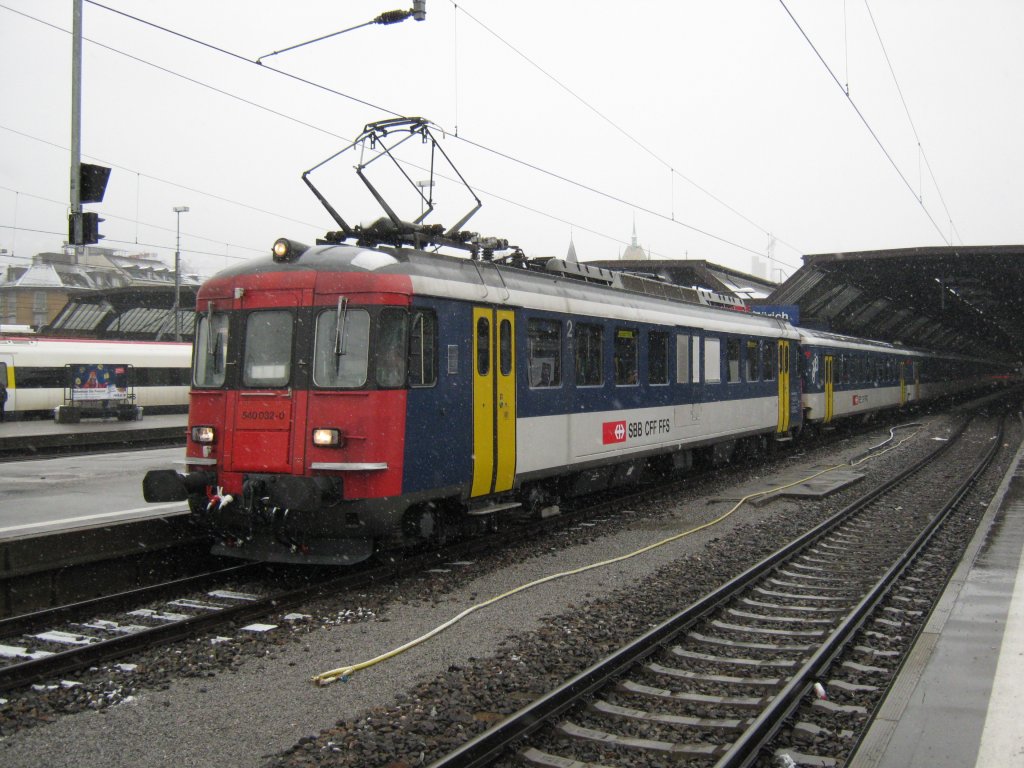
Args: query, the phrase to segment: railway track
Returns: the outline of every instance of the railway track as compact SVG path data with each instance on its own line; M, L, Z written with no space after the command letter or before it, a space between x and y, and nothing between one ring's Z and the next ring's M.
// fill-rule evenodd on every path
M340 571L314 569L319 575L307 585L293 589L264 589L260 582L261 563L249 563L171 579L96 597L0 618L0 693L100 663L120 659L153 646L186 639L216 628L280 612L282 608L387 581L444 563L499 552L511 545L581 524L596 525L622 505L671 495L717 475L717 471L706 475L695 475L611 494L601 494L568 506L558 515L547 519L519 518L487 527L488 535L465 540L461 539L429 551L399 554L383 563L346 568ZM256 586L236 588L233 584L250 577Z
M0 619L0 693L105 662L125 658L144 649L186 639L230 625L265 617L321 598L392 581L409 574L426 571L438 565L501 551L510 545L588 520L620 502L620 497L583 506L549 519L521 519L479 537L455 541L445 546L342 569L280 569L303 580L310 573L308 583L292 588L268 587L267 567L259 563L248 563L197 574ZM659 486L655 493L670 492Z
M432 768L523 764L548 768L587 768L673 764L729 766L751 765L763 755L796 764L837 765L855 747L859 732L870 716L870 706L851 702L861 696L879 698L890 669L902 655L893 647L909 640L915 621L929 609L916 572L942 556L922 554L994 457L1000 443L992 419L978 418L912 467L698 602L435 763Z
M36 681L46 683L11 698L19 702L22 696L54 698L55 713L70 696L60 693L59 675L81 669L85 686L96 686L86 668L111 669L111 665L100 665L103 660L141 661L149 677L160 678L162 663L154 668L154 660L182 652L184 660L197 639L208 649L207 635L232 634L239 640L223 654L218 646L218 658L236 656L240 647L250 649L274 647L276 633L268 633L265 640L240 630L247 621L283 623L280 618L292 607L326 596L335 597L373 582L379 585L389 584L402 574L421 572L430 582L451 577L434 577L426 572L452 560L464 561L482 558L513 544L549 536L552 530L571 530L583 521L582 531L605 529L602 509L672 494L678 482L656 490L585 507L545 521L524 521L525 525L503 525L499 532L448 548L407 557L346 582L328 579L324 584L290 593L277 589L268 601L262 599L266 584L257 579L251 591L246 583L214 584L204 592L196 589L174 595L159 604L141 595L135 602L148 616L127 617L132 609L124 611L121 617L107 615L102 607L61 608L65 616L62 624L29 621L21 629L33 635L63 632L86 641L81 649L36 638L25 641L0 630L0 645L48 652L53 656L39 659L13 658L10 671L0 670L0 695ZM169 652L166 645L176 639L190 641ZM155 657L153 651L129 658L153 645L157 650ZM307 631L298 620L293 630L302 634ZM69 640L55 633L50 639ZM181 670L190 675L195 673L191 667ZM81 694L69 706L78 706ZM57 688L52 695L42 691ZM683 485L696 483L691 477ZM146 627L145 634L134 628ZM317 607L310 612L321 615ZM129 633L122 627L134 627Z

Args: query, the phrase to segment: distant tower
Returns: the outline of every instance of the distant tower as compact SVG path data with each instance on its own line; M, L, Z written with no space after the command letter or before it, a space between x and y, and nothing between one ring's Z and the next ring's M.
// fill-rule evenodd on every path
M565 260L568 263L577 264L578 260L573 240L570 234L570 242Z
M757 254L753 254L751 258L752 263L751 274L758 277L767 278L769 277L769 266L767 261Z
M620 258L627 261L634 260L649 260L649 255L639 246L636 231L635 217L634 219L631 243L622 254Z

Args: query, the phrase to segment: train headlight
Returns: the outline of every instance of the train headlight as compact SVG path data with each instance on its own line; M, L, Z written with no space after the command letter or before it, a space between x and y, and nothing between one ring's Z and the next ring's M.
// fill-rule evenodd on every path
M215 437L215 431L213 426L193 426L191 430L191 437L193 442L201 444L213 444Z
M286 238L279 238L274 244L272 248L272 255L275 262L289 262L296 261L305 251L309 249L309 246Z
M332 428L315 428L312 434L313 444L320 447L340 447L344 445L344 439L339 430Z

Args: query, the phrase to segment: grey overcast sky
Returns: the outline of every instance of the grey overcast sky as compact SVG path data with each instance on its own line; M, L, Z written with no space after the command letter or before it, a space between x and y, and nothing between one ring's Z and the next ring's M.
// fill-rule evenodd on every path
M378 0L270 2L262 0L107 0L84 5L83 160L114 167L103 203L86 207L101 213L106 246L173 259L176 205L191 207L181 218L182 257L191 269L206 275L267 250L279 235L309 242L335 226L299 176L345 145L366 123L400 114L425 116L443 131L442 146L485 203L467 228L518 243L530 256L565 255L571 237L581 260L616 258L629 242L634 222L640 244L656 258L703 258L749 272L760 257L775 279L795 271L801 254L900 247L1024 243L1024 54L1024 3L1019 0L728 0L538 1L428 0L426 21L366 27L254 63L268 52L356 25L412 2ZM0 247L8 251L0 263L26 263L38 251L60 249L67 230L72 0L0 0ZM347 221L359 223L381 214L357 184L348 158L326 166L314 177ZM451 225L469 204L453 184L440 180L436 222Z

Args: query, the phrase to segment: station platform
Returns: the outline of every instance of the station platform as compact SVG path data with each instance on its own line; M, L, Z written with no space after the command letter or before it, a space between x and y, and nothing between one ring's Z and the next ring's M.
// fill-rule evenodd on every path
M116 450L147 445L185 443L185 431L187 427L187 414L147 415L140 421L125 422L114 419L87 419L75 424L59 424L51 420L34 419L26 420L6 420L0 424L0 460L30 459L42 455L51 455L59 452L99 450Z
M1024 448L1023 444L988 508L973 539L868 733L846 768L1003 768L1024 764L1024 628Z

